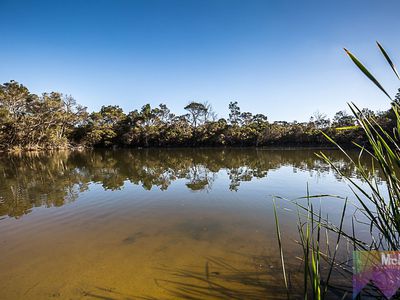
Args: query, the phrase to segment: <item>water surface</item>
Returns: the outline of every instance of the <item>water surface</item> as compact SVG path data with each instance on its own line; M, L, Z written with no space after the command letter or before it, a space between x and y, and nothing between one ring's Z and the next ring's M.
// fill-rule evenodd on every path
M248 149L143 149L133 150L39 153L0 156L0 290L2 299L243 299L286 298L280 269L272 202L273 195L289 198L304 196L308 184L312 194L350 195L349 189L328 165L316 157L313 149L290 150ZM291 205L278 198L277 202L284 241L291 245L286 252L292 267L299 265L294 256L300 252L292 241L296 236L296 215L284 209ZM342 171L356 179L357 174L338 151L324 150ZM343 200L331 198L323 203L323 209L334 219L340 216ZM298 270L293 267L293 279Z

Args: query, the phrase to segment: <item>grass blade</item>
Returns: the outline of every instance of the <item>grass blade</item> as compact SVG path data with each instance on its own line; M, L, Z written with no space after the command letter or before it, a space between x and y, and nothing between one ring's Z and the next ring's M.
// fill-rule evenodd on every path
M286 273L285 262L284 258L283 249L280 231L278 215L277 214L276 207L276 203L274 199L274 212L276 227L276 232L278 239L278 243L280 254L281 263L282 267L283 274L285 286L288 294L288 299L289 297L289 290L287 278Z
M390 100L392 100L390 96L383 87L378 81L368 70L352 53L345 48L344 49L347 54L360 70L377 86Z
M400 77L394 64L385 50L379 42L378 41L376 42L379 48L387 61L391 67L393 71L399 80L400 78Z

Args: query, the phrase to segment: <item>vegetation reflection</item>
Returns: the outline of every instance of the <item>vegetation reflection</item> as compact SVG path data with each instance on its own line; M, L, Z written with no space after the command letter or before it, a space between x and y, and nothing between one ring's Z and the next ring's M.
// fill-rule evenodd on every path
M98 150L79 152L55 152L51 154L38 152L11 154L0 156L0 216L6 215L16 217L29 213L33 207L46 206L46 207L59 206L76 200L81 193L88 189L90 183L100 184L105 190L120 190L127 181L135 185L142 186L146 191L156 187L163 191L168 189L172 182L178 179L184 180L187 188L193 191L208 191L212 189L212 185L220 170L225 171L229 179L229 191L235 191L239 189L241 182L250 181L255 178L266 178L269 171L288 165L296 170L308 171L314 175L330 172L332 167L313 155L314 150L306 149L286 151L278 150L265 150L253 148L254 149L162 149ZM354 167L346 163L342 155L336 151L327 151L329 155L341 172L350 176L356 176ZM368 161L364 161L366 168L368 168Z

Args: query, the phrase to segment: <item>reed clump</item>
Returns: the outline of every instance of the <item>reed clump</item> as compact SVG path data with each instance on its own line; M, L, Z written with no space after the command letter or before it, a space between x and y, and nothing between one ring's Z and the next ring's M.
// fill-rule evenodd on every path
M320 209L316 212L311 198L321 198L329 195L323 195L311 196L307 190L306 204L302 203L298 199L294 201L297 208L298 220L299 244L302 248L303 278L303 291L304 299L323 299L332 296L332 290L337 295L341 291L339 299L349 297L352 292L349 286L337 287L331 280L332 274L340 273L351 282L352 268L352 260L338 261L338 252L341 242L351 246L348 250L369 250L396 251L400 250L400 238L399 233L400 223L400 107L398 99L393 99L383 86L367 68L348 50L344 49L346 53L362 73L389 98L391 109L396 123L391 130L383 129L372 116L366 114L353 103L348 104L357 122L367 137L366 143L362 145L353 142L360 151L358 159L354 159L338 143L325 133L321 133L345 155L349 163L353 165L363 180L362 184L345 174L321 151L317 155L331 166L344 180L349 186L355 201L355 209L348 221L347 218L347 198L342 198L344 202L343 209L339 223L333 224L327 217L323 217ZM281 242L278 216L275 209L275 215L284 279L290 298L290 287L287 283L287 270L285 266L284 250ZM399 73L390 57L381 44L377 43L379 49L397 78L400 79ZM370 297L383 297L382 293L372 284L362 293ZM360 156L368 156L372 162L372 171L361 164ZM370 238L359 238L357 233L360 226L368 229ZM377 168L384 179L379 185L374 175ZM345 230L343 225L345 220L350 223L350 230ZM335 236L334 243L330 245L328 235Z

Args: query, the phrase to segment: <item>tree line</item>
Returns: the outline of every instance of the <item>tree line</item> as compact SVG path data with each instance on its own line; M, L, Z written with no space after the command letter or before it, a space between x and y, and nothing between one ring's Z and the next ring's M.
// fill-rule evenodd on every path
M229 102L229 118L218 118L211 104L192 101L184 107L186 114L176 116L164 103L154 108L147 104L126 114L118 105L103 106L98 112L89 113L86 108L78 104L73 97L56 92L46 93L39 95L31 93L27 87L15 81L11 81L0 85L0 150L16 150L59 149L73 147L157 147L180 146L268 146L272 145L301 146L330 145L320 131L324 131L341 144L348 144L352 141L362 143L365 137L362 129L358 127L354 117L345 111L338 111L331 121L325 114L317 112L306 122L291 122L281 121L269 122L266 115L258 113L242 112L237 101ZM385 128L394 128L395 116L391 110L376 112L364 109L363 113L376 119L378 124ZM400 92L395 99L400 100Z

